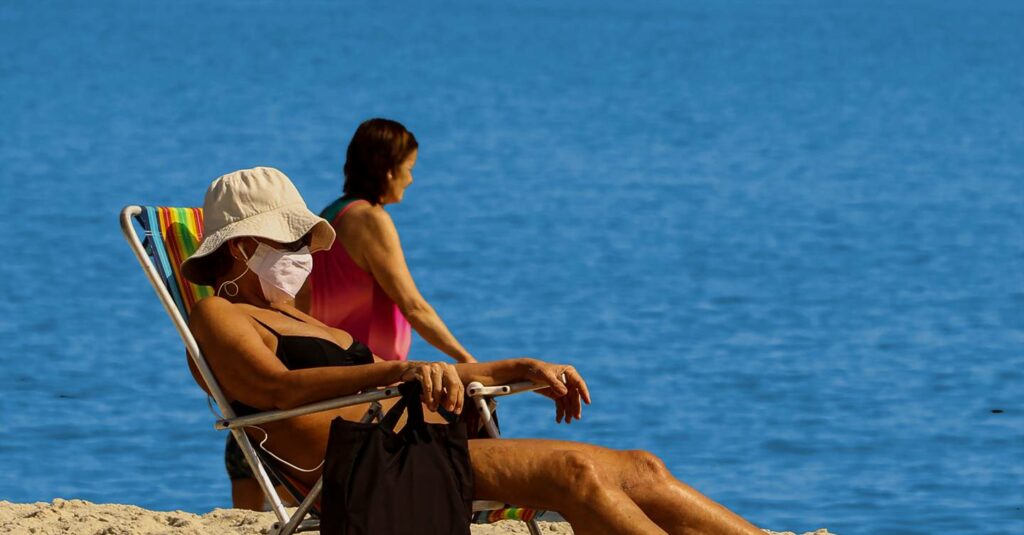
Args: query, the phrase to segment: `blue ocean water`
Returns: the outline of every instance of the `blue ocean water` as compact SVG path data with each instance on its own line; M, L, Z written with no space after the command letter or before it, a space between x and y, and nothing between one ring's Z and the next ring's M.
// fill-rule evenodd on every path
M125 204L199 205L209 180L237 168L271 164L289 173L315 210L339 194L344 147L359 121L376 115L400 119L422 143L415 183L393 213L417 284L468 348L481 359L528 355L574 363L589 380L595 399L582 422L562 427L539 396L504 402L506 435L551 437L652 450L681 478L765 528L799 530L827 527L837 533L1023 533L1024 518L1024 6L1018 2L590 2L293 2L5 2L0 11L0 207L5 215L0 238L0 500L31 501L65 497L201 512L230 504L221 457L223 441L186 369L182 347L119 232L116 214ZM432 358L438 353L417 338L412 354Z

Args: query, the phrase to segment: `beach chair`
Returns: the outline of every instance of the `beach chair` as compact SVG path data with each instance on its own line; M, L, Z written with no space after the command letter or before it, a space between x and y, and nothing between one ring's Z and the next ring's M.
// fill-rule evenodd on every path
M183 208L128 206L121 211L120 220L123 233L178 332L193 363L208 387L210 395L221 412L214 425L216 429L229 431L234 436L277 518L269 531L269 535L289 535L296 532L318 531L319 521L316 508L322 489L322 478L310 489L302 489L276 469L273 462L256 449L244 431L245 427L358 404L371 403L371 408L363 419L368 422L379 414L379 401L400 395L397 387L383 388L287 410L275 410L237 418L186 324L190 309L202 298L213 294L212 287L195 285L184 279L180 272L180 265L197 247L202 236L202 210L198 208ZM492 417L491 400L496 397L539 389L537 385L526 383L486 387L478 383L467 384L467 393L479 412L486 435L498 439L499 431ZM506 519L514 519L526 522L532 535L540 535L540 529L536 521L536 511L513 507L497 502L476 501L473 505L475 522L491 522ZM300 505L290 512L275 487L271 474L287 487Z

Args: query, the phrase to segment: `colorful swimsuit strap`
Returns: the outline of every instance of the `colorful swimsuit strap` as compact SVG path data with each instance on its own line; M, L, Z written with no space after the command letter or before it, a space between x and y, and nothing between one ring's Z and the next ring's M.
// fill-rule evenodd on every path
M336 219L345 212L347 208L360 201L365 202L369 202L363 199L352 197L341 197L330 204L318 215L325 219L333 225L336 223Z
M251 318L262 325L266 328L273 334L277 337L286 336L293 336L291 335L283 335L279 334L276 330L271 327L254 315L250 314L249 315ZM301 323L309 323L304 320L278 308L272 309L284 315ZM301 334L296 336L302 336Z

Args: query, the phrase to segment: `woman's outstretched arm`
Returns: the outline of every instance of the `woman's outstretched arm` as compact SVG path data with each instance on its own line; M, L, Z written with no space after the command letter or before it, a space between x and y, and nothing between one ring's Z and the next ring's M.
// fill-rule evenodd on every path
M461 364L454 365L463 383L477 381L485 385L507 384L524 380L549 386L538 392L556 401L556 422L570 423L574 419L581 420L583 403L590 404L591 400L588 388L584 380L572 365L548 363L537 359L522 358L507 361Z
M363 390L405 381L418 380L424 385L424 402L433 410L442 405L456 412L461 412L465 382L477 381L489 385L526 380L550 386L545 394L555 399L559 417L578 418L580 398L589 403L589 394L583 381L571 366L549 364L535 359L516 359L491 362L453 365L435 362L383 361L365 365L329 367L289 370L268 347L255 325L255 321L237 306L219 297L209 297L199 302L193 310L190 320L190 327L220 384L229 398L260 409L288 409L320 401L354 394Z
M475 362L474 358L459 342L426 299L420 293L408 268L397 230L388 213L382 208L366 208L353 211L345 217L350 220L345 224L352 225L345 230L337 229L340 240L353 259L371 275L399 308L404 316L424 340L461 363Z
M254 324L254 320L235 305L220 297L208 297L197 303L191 314L189 326L221 386L229 398L263 410L292 408L314 402L353 394L365 389L398 382L410 363L394 361L366 365L289 370L268 347Z

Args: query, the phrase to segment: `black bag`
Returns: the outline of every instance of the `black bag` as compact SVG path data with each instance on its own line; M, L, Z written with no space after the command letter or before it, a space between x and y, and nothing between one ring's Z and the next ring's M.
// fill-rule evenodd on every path
M377 424L355 423L337 417L332 421L325 459L322 501L321 530L322 535L469 535L472 509L473 485L465 424L461 421L446 425L424 423L420 400L420 383L413 382L400 385L401 398ZM393 430L403 410L409 414L405 427L397 434Z

